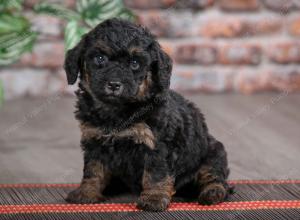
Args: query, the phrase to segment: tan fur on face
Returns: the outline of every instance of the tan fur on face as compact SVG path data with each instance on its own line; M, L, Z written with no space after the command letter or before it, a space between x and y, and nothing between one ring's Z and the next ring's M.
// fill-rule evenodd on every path
M131 55L141 53L144 51L143 48L137 47L132 47L128 50Z
M137 144L143 144L147 145L150 149L154 149L155 147L155 138L151 130L147 124L145 123L137 123L128 128L121 131L113 132L109 134L105 134L103 130L93 127L83 122L80 126L82 134L82 139L85 140L91 139L93 138L97 139L108 138L118 139L123 138L131 138Z
M88 72L87 73L86 62L84 62L83 66L84 64L84 72L83 70L84 74L83 72L86 82L89 83L90 81L90 76Z
M147 77L143 80L141 86L140 84L137 96L139 98L143 98L146 94L146 93L150 87L152 83L151 74L152 73L148 72Z
M95 45L95 48L99 49L99 51L100 49L102 53L103 52L108 55L112 55L113 53L113 49L108 46L107 43L106 43L102 41L98 41Z

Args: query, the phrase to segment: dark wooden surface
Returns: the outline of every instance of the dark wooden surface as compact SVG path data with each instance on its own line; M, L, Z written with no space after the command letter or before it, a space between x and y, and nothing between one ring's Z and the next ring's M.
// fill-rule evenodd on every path
M231 171L230 179L300 179L300 94L273 93L250 96L234 95L186 95L200 107L206 116L211 133L224 143L228 152ZM78 124L73 118L74 104L74 98L63 98L59 96L54 96L49 98L33 99L25 99L5 102L4 106L0 109L0 183L37 183L41 182L50 183L79 182L82 174L82 155L79 145L79 131Z

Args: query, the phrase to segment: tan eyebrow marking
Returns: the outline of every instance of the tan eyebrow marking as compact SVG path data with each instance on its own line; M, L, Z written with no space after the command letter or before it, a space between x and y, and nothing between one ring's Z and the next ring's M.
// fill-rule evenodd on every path
M139 47L130 47L132 48L128 48L130 49L128 50L130 54L140 53L144 52L144 49Z
M113 53L112 47L111 49L105 42L101 41L97 41L96 45L95 43L95 48L99 49L108 55L112 55Z

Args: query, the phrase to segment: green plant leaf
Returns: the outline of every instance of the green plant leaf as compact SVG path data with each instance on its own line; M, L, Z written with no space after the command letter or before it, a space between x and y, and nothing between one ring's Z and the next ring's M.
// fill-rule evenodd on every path
M22 8L22 6L23 0L0 0L0 12L15 10L21 10Z
M65 51L66 51L73 48L80 40L83 35L88 32L88 28L81 26L79 26L78 22L74 20L68 22L65 28L64 34L65 42Z
M38 13L42 13L62 18L68 21L64 31L65 39L65 49L67 50L73 48L80 40L83 34L87 33L89 29L103 21L110 18L117 17L133 20L135 18L132 12L126 8L125 8L122 0L77 0L77 12L66 8L58 4L49 4L46 2L41 3L34 6L34 11ZM26 52L32 50L35 40L36 42L37 33L31 31L30 22L18 12L14 9L21 9L23 0L0 0L0 65L6 65L12 63L20 58L21 55Z
M50 15L62 18L66 20L78 20L80 19L80 15L74 11L73 11L62 6L58 4L49 4L44 2L34 6L34 11L37 13L41 13Z
M19 16L14 15L10 13L1 13L0 16L0 35L1 35L13 32L20 32L24 30L29 28L30 24L28 20L25 17Z
M133 19L133 15L129 10L125 8L122 0L78 0L77 3L77 9L85 23L89 25L92 28L107 19L115 17L120 17L128 19L128 18Z
M11 33L7 35L4 35L0 36L0 66L7 65L12 63L18 60L23 53L31 51L35 42L37 37L37 33L29 30L27 30L20 33ZM9 36L9 40L7 40L8 38Z
M126 8L124 8L118 15L118 17L128 20L132 21L133 22L137 19L136 15L130 10Z

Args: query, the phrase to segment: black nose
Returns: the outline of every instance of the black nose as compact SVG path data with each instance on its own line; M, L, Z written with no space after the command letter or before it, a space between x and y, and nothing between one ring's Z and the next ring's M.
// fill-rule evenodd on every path
M107 87L109 90L113 91L117 91L121 90L122 85L121 82L108 82Z

